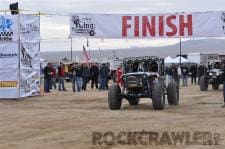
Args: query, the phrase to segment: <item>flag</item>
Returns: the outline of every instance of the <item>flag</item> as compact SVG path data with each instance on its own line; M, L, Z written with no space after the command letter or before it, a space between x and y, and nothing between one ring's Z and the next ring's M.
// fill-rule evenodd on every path
M84 58L88 63L90 59L90 53L88 53L84 45L83 46L83 54Z

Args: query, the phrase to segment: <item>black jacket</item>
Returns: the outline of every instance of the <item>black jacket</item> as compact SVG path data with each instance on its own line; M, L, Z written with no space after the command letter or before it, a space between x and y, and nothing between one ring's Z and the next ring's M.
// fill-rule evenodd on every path
M222 79L224 83L225 81L225 67L223 70Z
M182 75L187 76L188 74L188 68L186 66L182 66L184 67L181 67L181 71Z
M96 66L91 66L90 71L90 75L93 76L98 76L99 74L99 68Z
M82 77L86 77L86 78L90 77L90 69L87 67L83 67L82 72Z
M203 66L201 64L198 68L198 75L201 76L205 74L206 72L206 68Z
M197 67L194 65L192 65L190 69L190 70L192 74L192 76L197 76Z
M108 67L105 65L103 65L100 69L99 73L100 77L107 78L110 71Z
M51 79L51 68L47 66L44 68L44 79Z
M82 70L80 66L79 66L75 68L75 76L78 77L82 77Z

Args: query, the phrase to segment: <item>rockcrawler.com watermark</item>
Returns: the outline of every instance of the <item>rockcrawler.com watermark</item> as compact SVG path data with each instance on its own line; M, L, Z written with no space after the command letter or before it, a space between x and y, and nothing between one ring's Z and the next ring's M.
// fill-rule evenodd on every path
M97 146L106 145L156 145L154 146L163 145L176 145L174 146L181 145L209 145L211 146L220 145L221 138L219 133L210 132L206 131L172 131L171 132L167 131L160 132L146 131L142 130L144 131L138 131L130 132L124 131L118 132L116 133L111 131L99 132L92 132L92 144Z

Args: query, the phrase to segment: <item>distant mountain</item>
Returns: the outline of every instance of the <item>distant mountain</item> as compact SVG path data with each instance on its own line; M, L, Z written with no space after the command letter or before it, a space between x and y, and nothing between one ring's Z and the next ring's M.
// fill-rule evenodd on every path
M162 57L171 56L175 56L179 54L180 45L179 43L177 44L168 46L160 47L133 47L126 49L106 50L91 50L91 57L94 59L112 57L113 53L113 51L115 51L115 55L120 57L141 56L157 56ZM204 39L200 40L190 40L182 42L182 54L193 53L202 53L209 54L209 53L213 54L217 53L221 54L225 54L225 40L221 39ZM62 51L58 52L41 52L41 57L49 61L58 61L64 58L70 59L70 51ZM80 57L81 59L83 58L82 51L73 51L73 59Z

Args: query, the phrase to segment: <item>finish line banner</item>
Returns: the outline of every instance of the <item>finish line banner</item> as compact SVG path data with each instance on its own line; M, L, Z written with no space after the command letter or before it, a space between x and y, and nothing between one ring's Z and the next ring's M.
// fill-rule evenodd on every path
M114 14L70 14L70 37L83 37L106 38L173 38L184 37L188 38L195 37L220 37L225 36L225 11L219 11L217 12L188 13L164 14L154 14L156 15L146 14L147 15L141 14L136 15L134 14L130 15Z

